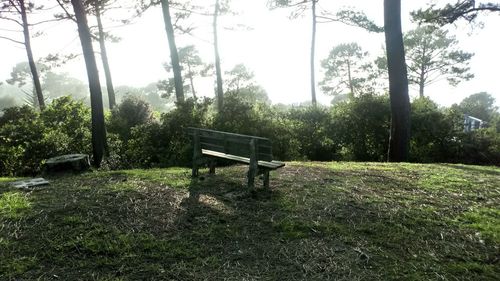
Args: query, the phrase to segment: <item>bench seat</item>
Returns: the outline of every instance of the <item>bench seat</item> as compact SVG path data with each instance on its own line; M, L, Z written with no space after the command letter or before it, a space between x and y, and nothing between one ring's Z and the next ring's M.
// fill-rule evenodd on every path
M269 175L270 171L283 167L286 163L273 160L271 141L269 139L255 136L245 135L219 131L206 129L190 127L186 129L188 135L192 136L193 142L193 160L192 177L198 177L199 164L206 163L203 158L208 158L210 167L209 171L211 174L215 173L215 158L224 159L249 165L249 168L247 176L248 180L248 188L254 189L254 178L259 175L263 175L263 181L264 187L269 187Z
M250 158L233 155L215 151L204 149L202 149L202 154L214 157L226 159L246 164L250 164ZM274 170L282 167L286 164L283 162L272 160L274 161L264 161L260 160L258 161L257 162L259 167L263 167Z

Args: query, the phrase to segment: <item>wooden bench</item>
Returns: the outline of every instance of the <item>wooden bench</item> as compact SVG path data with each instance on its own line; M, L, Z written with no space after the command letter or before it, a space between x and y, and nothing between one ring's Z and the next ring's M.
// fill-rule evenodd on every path
M254 180L256 176L263 175L263 183L264 187L269 187L269 171L285 166L285 163L273 160L271 143L269 139L260 137L230 133L226 132L197 128L188 127L186 132L192 137L194 149L193 158L192 176L197 178L199 166L205 162L207 157L209 160L209 174L215 174L215 158L220 158L250 165L247 176L249 189L253 189L254 185Z

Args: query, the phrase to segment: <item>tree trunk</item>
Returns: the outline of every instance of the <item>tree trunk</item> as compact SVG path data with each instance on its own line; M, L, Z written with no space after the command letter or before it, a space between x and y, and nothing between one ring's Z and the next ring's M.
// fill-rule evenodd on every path
M385 34L389 81L389 89L391 108L391 126L388 156L388 160L392 162L397 162L408 161L409 151L410 127L410 108L408 90L408 82L401 24L401 0L384 0L384 16Z
M21 13L23 28L24 40L25 48L27 53L28 61L34 84L34 88L37 96L38 104L42 111L45 107L45 103L39 76L34 59L32 51L30 38L29 27L27 18L27 14L25 5L24 0L19 0L19 2Z
M218 15L220 7L219 6L219 0L216 0L213 21L214 48L215 58L216 77L217 91L217 104L219 112L222 110L223 104L223 92L224 94L223 87L222 72L220 63L220 59L218 47L218 40L217 25Z
M422 47L422 54L421 59L420 59L422 63L420 68L419 83L419 98L423 98L424 96L425 78L425 66L423 62L425 60L423 60L426 56L426 44L424 43Z
M103 68L105 74L107 93L108 91L109 107L112 110L116 104L116 100L115 95L114 88L112 80L110 68L108 60L107 52L105 44L104 32L101 18L100 7L100 3L96 0L94 3L95 6L96 18L98 26L99 38L99 43Z
M350 90L350 94L349 95L350 97L354 97L354 88L352 78L351 69L351 65L349 59L347 62L348 77L348 81Z
M311 74L311 84L312 106L316 106L317 102L316 97L316 92L315 71L315 56L316 34L317 19L316 14L316 4L317 0L313 0L312 3L312 34L311 45L310 64L311 70L310 68Z
M27 94L32 100L33 109L34 108L39 108L40 106L38 101L36 89L34 87L32 90L32 93L30 94L27 92L24 93Z
M166 33L167 35L170 53L171 61L172 68L174 76L174 82L177 102L184 102L184 97L183 84L181 70L177 48L176 46L174 32L170 13L169 0L161 0L161 3L164 21Z
M107 145L106 142L106 135L103 110L102 95L97 66L94 54L91 35L89 30L84 7L81 0L71 0L77 22L79 35L81 43L87 71L91 100L92 130L93 163L95 167L100 167L101 162L105 153Z
M420 78L419 85L419 98L423 98L424 96L424 89L425 85L423 75L423 73Z
M190 63L188 62L187 64L189 73L189 77L191 89L193 96L194 99L197 100L197 98L194 85L193 73L192 72Z
M423 63L420 70L419 81L419 97L422 98L424 97L425 79L425 67Z

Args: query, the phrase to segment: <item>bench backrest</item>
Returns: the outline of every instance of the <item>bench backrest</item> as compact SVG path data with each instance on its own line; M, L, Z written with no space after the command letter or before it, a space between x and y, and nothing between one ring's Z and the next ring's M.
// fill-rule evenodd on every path
M200 149L205 149L238 156L250 158L252 150L251 145L251 141L254 140L256 152L257 160L269 161L273 160L271 143L269 139L260 137L232 133L199 128L187 127L187 133L195 138L199 138Z

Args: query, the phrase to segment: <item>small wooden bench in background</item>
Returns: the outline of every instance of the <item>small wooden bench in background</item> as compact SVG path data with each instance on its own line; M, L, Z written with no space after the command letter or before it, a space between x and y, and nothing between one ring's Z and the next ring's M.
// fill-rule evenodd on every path
M269 139L255 136L237 134L205 129L188 127L186 132L192 137L194 149L193 158L192 176L197 178L199 166L205 162L203 157L209 157L209 173L215 173L215 163L214 158L221 158L249 165L248 176L248 187L253 189L255 176L263 175L263 183L264 187L269 187L269 171L285 166L285 163L273 160L271 143Z

